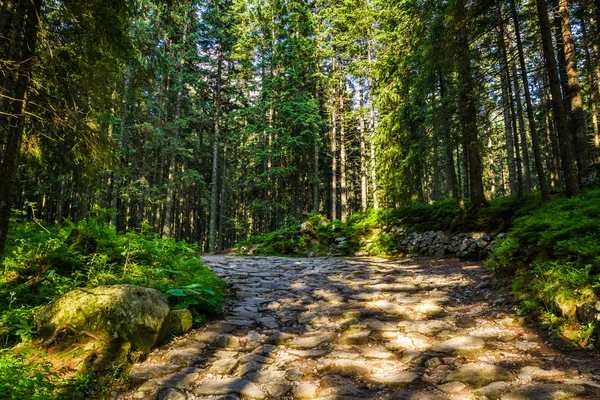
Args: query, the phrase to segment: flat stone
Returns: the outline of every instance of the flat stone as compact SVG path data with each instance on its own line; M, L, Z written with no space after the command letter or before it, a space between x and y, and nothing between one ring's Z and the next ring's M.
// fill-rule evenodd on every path
M178 390L172 388L168 388L168 389L162 391L158 394L157 399L158 400L187 400L187 396L185 394Z
M344 376L359 376L368 374L369 370L364 361L360 360L342 359L322 359L317 366L317 371L322 372L327 372L332 374L336 374Z
M410 385L414 381L419 378L419 375L413 372L395 372L391 373L380 373L374 374L369 376L369 380L374 383L378 384L382 384L387 386L398 387L402 387Z
M318 358L323 356L329 353L329 350L325 349L300 350L294 349L290 349L286 351L289 353L289 354L303 358Z
M286 381L277 381L273 382L265 383L263 386L268 395L273 398L282 398L287 394L293 389L293 385Z
M568 399L585 394L586 390L583 386L575 385L553 384L538 384L528 385L511 392L500 397L501 400L559 400Z
M380 293L378 292L373 292L371 293L367 292L365 293L355 294L350 296L352 299L360 301L371 301L376 300L380 297Z
M368 359L373 359L388 360L396 357L397 356L393 353L389 351L382 349L375 349L367 348L366 350L362 350L360 354L364 357Z
M394 340L390 341L385 344L386 349L393 351L402 350L416 350L421 351L429 349L431 346L428 338L419 334L414 334L410 336L402 335L398 335Z
M506 382L494 382L490 384L474 390L473 393L478 396L484 396L490 400L496 400L500 398L502 394L510 392L510 391L514 383Z
M384 322L378 320L374 320L372 321L368 321L367 324L367 328L373 331L380 332L394 332L398 331L398 327L397 327L390 323Z
M293 335L283 332L276 332L267 338L266 343L276 345L284 344L289 341L293 339L294 337Z
M215 374L228 375L237 367L239 362L238 359L232 358L234 359L221 359L214 362L212 364L209 368L209 372Z
M304 376L304 374L300 369L296 368L288 369L285 373L285 378L290 381L295 381L300 378Z
M552 379L561 378L565 376L565 372L558 370L554 369L546 370L540 367L536 366L526 366L519 370L518 378L524 382L529 382L533 380L548 380Z
M289 345L291 348L302 349L312 349L317 347L325 343L329 343L334 339L336 335L331 332L318 332L309 335L298 338L290 342Z
M463 391L467 386L464 384L460 382L448 382L437 386L439 390L447 394L457 394Z
M401 328L406 332L417 332L426 335L434 335L438 333L446 330L450 330L454 329L453 324L447 321L441 320L426 320L424 321L402 321L397 325Z
M236 328L237 327L233 325L225 322L217 322L207 326L207 331L209 331L219 333L229 333L233 332Z
M447 381L456 381L471 385L476 388L482 387L494 382L502 381L509 382L515 380L513 374L504 368L490 364L483 364L468 364L464 365L447 377Z
M136 365L130 370L129 374L133 383L139 383L150 379L167 375L177 369L178 365L170 363L163 363L159 364L146 364Z
M202 359L202 355L203 351L201 348L176 348L166 353L166 359L170 362L181 365L190 365L198 363Z
M476 326L477 325L477 321L474 317L468 316L458 316L456 319L455 323L457 327L464 328L471 328Z
M459 336L447 340L436 345L431 349L436 352L446 353L469 354L477 352L483 350L485 347L485 341L482 339L470 336Z
M317 394L318 386L312 383L306 382L302 383L293 389L293 394L294 398L301 399L315 399Z
M520 350L523 351L529 351L534 350L540 347L538 343L527 341L519 341L515 343L515 347Z
M266 394L257 386L253 383L247 380L238 378L230 378L232 379L212 380L208 380L200 382L199 386L194 389L192 393L197 396L225 395L230 394L234 394L254 399L262 400L266 398Z
M283 371L277 371L261 370L263 371L252 372L254 373L247 374L245 378L250 381L260 384L270 383L277 382L282 382L286 381L285 374Z
M340 338L339 342L343 344L354 345L360 345L368 343L371 332L367 330L362 332L346 334Z

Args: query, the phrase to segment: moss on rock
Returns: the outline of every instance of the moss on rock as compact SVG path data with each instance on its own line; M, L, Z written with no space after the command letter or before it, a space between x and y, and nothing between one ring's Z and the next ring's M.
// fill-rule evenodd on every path
M87 289L78 289L67 293L42 310L36 317L36 324L40 338L47 340L52 337L57 330L68 326L79 332L85 332L101 337L109 342L122 341L131 343L132 350L139 350L147 353L154 347L166 339L169 333L169 318L170 308L167 301L160 292L154 289L138 287L133 285L113 285Z

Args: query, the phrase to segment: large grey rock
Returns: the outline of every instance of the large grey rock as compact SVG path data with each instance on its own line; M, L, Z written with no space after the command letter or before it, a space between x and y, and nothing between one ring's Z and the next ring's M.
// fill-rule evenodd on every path
M36 318L36 325L39 335L43 339L50 339L57 330L68 326L80 332L90 333L107 341L125 341L131 343L133 350L140 350L146 353L166 339L169 333L169 318L170 308L167 301L160 292L154 289L138 287L133 285L113 285L87 289L78 289L67 293L40 311Z

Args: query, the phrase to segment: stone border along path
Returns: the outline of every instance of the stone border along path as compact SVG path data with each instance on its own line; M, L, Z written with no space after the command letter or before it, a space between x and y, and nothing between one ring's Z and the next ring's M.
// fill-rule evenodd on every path
M516 317L505 289L498 291L492 288L486 271L479 263L429 259L324 258L313 259L207 256L204 261L229 282L233 296L223 320L209 323L206 327L194 331L151 353L147 360L134 366L130 373L135 389L126 393L112 395L121 399L189 400L194 399L465 399L600 399L600 366L596 356L557 339L552 341L534 329L525 327L523 318Z

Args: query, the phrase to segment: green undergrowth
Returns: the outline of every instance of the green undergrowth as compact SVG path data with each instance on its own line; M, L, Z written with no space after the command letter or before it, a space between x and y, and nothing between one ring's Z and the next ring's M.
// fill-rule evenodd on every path
M346 225L338 220L330 221L318 214L309 214L306 221L300 225L296 223L287 225L273 232L253 237L246 241L241 242L235 247L239 254L252 254L270 256L309 256L307 255L320 256L327 255L336 243L336 239L344 236Z
M542 206L533 213L516 219L508 237L498 245L495 253L487 262L487 266L500 276L510 277L513 290L522 300L520 311L537 313L545 325L571 339L587 345L592 331L589 326L579 324L576 319L575 306L587 302L594 302L600 299L600 189L588 189L582 195L570 198L560 195Z
M33 350L27 345L35 336L34 316L41 308L68 291L82 287L94 287L102 285L127 284L154 288L162 292L174 308L187 308L191 310L197 323L202 322L207 314L220 313L224 301L225 283L200 261L198 246L163 238L147 233L117 234L115 230L94 217L76 224L68 222L60 226L47 227L34 223L12 223L4 258L0 265L0 332L0 399L51 398L55 388L63 385L90 384L81 376L65 381L51 373L48 365L30 362L31 357L23 352ZM86 398L83 394L77 397L78 390L70 390L71 398ZM19 351L10 350L18 345Z
M285 225L276 231L254 237L237 245L236 249L239 254L273 255L288 256L329 255L333 254L348 255L364 252L372 255L387 256L400 255L399 243L410 232L422 233L427 231L500 233L508 231L515 219L522 215L527 215L541 206L541 199L537 193L520 197L509 197L495 200L488 205L477 210L470 210L470 201L466 198L463 211L455 200L446 200L433 203L389 209L368 210L351 215L345 223L338 220L330 221L319 215L309 214L305 222Z

